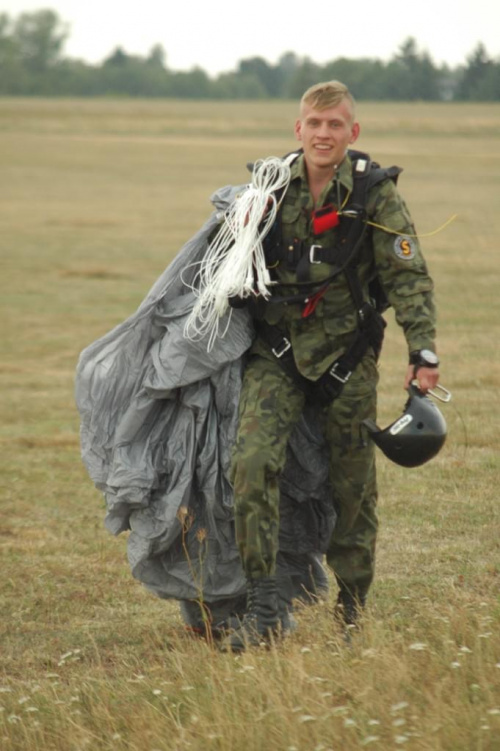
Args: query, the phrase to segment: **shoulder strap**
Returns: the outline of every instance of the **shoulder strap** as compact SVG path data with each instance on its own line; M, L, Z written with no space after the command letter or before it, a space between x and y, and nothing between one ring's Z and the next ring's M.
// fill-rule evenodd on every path
M352 163L353 185L353 191L350 202L362 208L366 207L368 193L371 188L385 180L390 179L396 184L399 176L403 169L394 165L387 168L381 167L379 163L372 161L370 157L367 153L349 149L348 153Z

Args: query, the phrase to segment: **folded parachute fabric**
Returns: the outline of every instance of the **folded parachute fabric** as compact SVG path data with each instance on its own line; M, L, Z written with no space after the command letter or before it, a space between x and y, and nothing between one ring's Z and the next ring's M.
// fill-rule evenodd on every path
M221 222L221 216L242 188L227 186L211 197L216 209L197 234L182 249L160 277L134 315L82 351L76 373L76 400L81 419L81 454L89 475L106 500L106 528L115 535L128 530L128 556L133 576L160 597L188 600L202 596L206 602L216 602L245 593L245 582L234 537L233 496L229 478L231 448L235 439L244 357L254 337L252 321L245 309L232 310L225 335L216 339L209 353L204 342L184 338L184 326L196 300L192 288L199 262L207 251L210 237ZM328 490L328 464L325 446L313 416L304 415L289 441L289 459L282 478L280 550L296 553L324 552L335 521Z

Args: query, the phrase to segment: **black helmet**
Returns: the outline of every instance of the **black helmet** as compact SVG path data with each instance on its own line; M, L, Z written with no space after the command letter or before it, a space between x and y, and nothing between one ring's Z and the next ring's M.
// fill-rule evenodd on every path
M422 392L413 384L408 388L409 398L405 406L403 414L394 422L382 431L373 420L365 420L363 423L376 444L390 460L404 467L415 467L423 464L431 459L439 452L445 441L447 432L446 422L438 407Z

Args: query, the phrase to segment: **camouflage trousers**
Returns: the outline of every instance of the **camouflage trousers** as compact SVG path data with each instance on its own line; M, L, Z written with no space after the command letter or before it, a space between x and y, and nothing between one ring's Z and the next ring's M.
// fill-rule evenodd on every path
M244 376L240 405L240 422L233 454L232 476L235 498L235 515L236 537L245 573L250 579L274 574L278 547L279 515L279 476L285 464L287 442L294 425L299 419L305 404L304 394L276 362L254 355L248 363ZM376 389L378 374L374 358L368 354L358 366L338 398L325 408L318 408L318 418L323 424L325 437L329 447L332 501L338 516L336 525L327 550L327 563L333 570L339 583L357 596L364 597L373 579L377 528L376 503L377 496L374 447L362 432L361 420L376 417Z

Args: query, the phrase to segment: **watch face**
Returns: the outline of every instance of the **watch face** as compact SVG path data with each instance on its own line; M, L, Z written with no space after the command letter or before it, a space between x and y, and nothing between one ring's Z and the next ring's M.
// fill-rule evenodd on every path
M420 352L421 361L427 364L433 366L439 365L439 360L436 354L430 350L424 349Z

